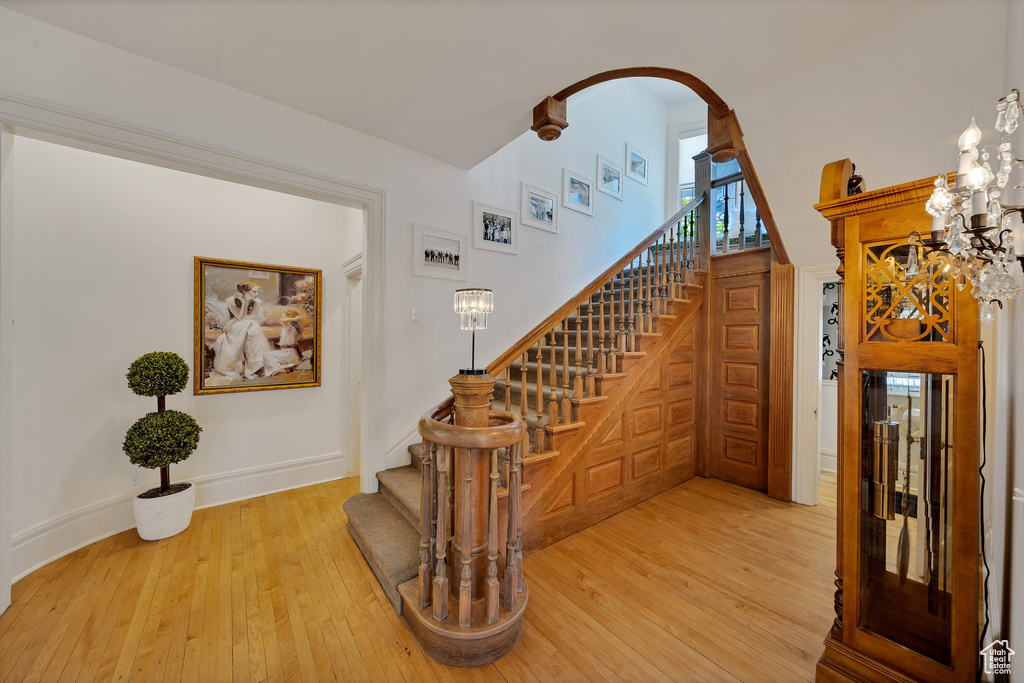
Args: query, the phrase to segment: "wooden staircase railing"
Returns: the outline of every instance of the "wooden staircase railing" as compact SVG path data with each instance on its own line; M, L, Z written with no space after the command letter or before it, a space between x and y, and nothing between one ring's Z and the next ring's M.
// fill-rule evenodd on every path
M528 595L521 568L522 552L521 468L525 443L524 420L510 412L489 410L495 380L484 374L460 374L450 380L454 395L454 413L442 407L423 417L418 426L423 445L418 576L398 587L403 599L403 616L424 648L437 660L453 666L477 666L494 660L506 653L517 640ZM506 453L508 463L506 507L499 506L500 450ZM499 556L499 518L504 511L506 524L503 558ZM453 596L458 607L453 615L448 611Z
M706 263L707 251L699 217L701 209L709 203L708 192L704 191L670 218L487 366L487 374L500 380L504 393L503 409L507 412L518 411L526 426L530 451L540 453L547 449L547 433L552 428L574 422L573 406L596 395L596 376L620 371L623 358L640 351L643 335L652 333L654 317L666 311L666 301L682 296L687 284L697 284L696 272ZM435 408L435 413L449 415L455 398L450 397ZM532 355L535 359L535 387L528 380ZM513 393L519 394L513 403Z
M654 331L654 318L667 312L666 302L681 296L686 285L696 283L692 272L701 262L704 246L698 227L698 211L707 202L707 193L702 193L535 327L487 367L488 375L499 379L504 392L504 410L517 410L526 425L533 452L539 453L549 449L547 434L554 428L578 420L572 409L582 401L597 396L597 376L618 373L624 357L641 350L642 337ZM518 394L518 401L512 402L513 393Z

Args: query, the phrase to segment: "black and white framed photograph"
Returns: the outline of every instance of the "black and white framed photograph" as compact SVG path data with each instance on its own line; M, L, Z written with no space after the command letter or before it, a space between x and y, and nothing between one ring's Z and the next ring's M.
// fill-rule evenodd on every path
M597 190L621 200L623 199L623 185L624 179L623 168L600 155L597 155Z
M467 277L467 237L463 234L453 233L419 223L413 223L413 275L465 281Z
M627 144L626 149L626 175L631 178L645 185L649 185L649 155L631 144Z
M514 254L518 253L518 215L516 211L488 205L474 200L473 204L474 216L474 232L473 243L476 248L487 249Z
M568 208L592 216L594 212L593 204L594 200L594 184L592 180L580 174L565 168L563 172L563 205Z
M525 225L557 233L558 205L558 199L557 195L543 190L527 183L521 182L521 222Z

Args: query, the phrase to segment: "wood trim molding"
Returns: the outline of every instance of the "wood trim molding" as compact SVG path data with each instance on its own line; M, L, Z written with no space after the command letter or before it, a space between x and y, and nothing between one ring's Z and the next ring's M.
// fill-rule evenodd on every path
M794 284L795 270L793 264L781 264L774 255L771 264L770 342L769 387L768 463L767 495L789 503L792 499L794 368Z
M826 219L834 220L856 215L917 204L923 205L932 193L936 176L932 176L910 182L849 196L844 196L819 203L814 206ZM947 173L947 182L951 183L955 182L955 173ZM823 178L821 192L825 192L825 182Z
M595 85L613 80L638 77L659 78L674 81L683 85L692 90L705 101L711 109L721 116L729 113L729 108L722 98L709 86L700 79L692 74L675 69L663 67L629 67L606 71L579 81L563 89L554 95L552 99L559 102L564 102L570 96Z
M532 128L543 141L554 141L568 125L565 102L570 96L592 86L618 79L642 77L666 79L679 83L691 89L708 104L708 151L716 162L737 159L746 180L748 188L780 262L784 265L790 262L767 199L742 139L742 133L736 114L712 88L692 74L674 69L662 67L632 67L606 71L577 82L546 98L534 107Z

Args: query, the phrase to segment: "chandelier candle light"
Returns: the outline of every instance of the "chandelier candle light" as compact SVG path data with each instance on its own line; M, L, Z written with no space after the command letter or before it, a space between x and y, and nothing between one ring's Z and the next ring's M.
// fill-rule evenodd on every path
M998 101L995 129L1001 134L999 145L987 145L979 151L982 134L974 119L958 140L959 158L955 186L949 187L944 174L935 179L935 189L926 204L926 211L933 216L932 230L928 240L915 231L910 237L911 247L907 265L907 275L916 275L923 257L935 264L941 263L960 291L971 284L983 320L990 321L994 318L993 303L1000 307L1018 294L1019 287L1014 278L1012 264L1017 260L1024 269L1024 256L1016 256L1024 250L1024 230L1011 222L1015 213L1024 220L1024 204L1021 197L1024 186L1024 160L1015 158L1011 136L1021 122L1020 93L1014 89ZM999 201L1013 174L1017 184L1010 184L1006 204ZM994 150L1000 168L993 174L990 158Z
M488 314L494 310L492 289L467 288L456 290L454 301L454 311L460 315L460 326L462 330L468 330L472 331L471 369L461 369L461 374L485 374L485 369L475 370L475 330L487 328Z

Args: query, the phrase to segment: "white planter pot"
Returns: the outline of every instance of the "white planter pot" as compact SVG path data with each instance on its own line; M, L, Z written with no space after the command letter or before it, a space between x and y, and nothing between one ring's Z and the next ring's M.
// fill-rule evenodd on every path
M187 489L170 495L145 499L137 496L133 498L134 515L139 535L144 540L158 540L170 537L182 532L189 526L194 506L196 485L190 484Z

